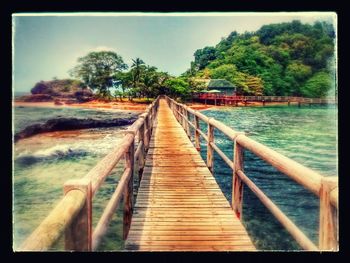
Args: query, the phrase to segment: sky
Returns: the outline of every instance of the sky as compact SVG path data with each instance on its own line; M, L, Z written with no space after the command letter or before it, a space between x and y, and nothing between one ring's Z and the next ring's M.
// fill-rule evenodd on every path
M15 92L23 92L28 91L40 80L51 80L55 77L59 78L70 78L68 71L77 64L77 58L81 57L92 51L111 50L122 56L124 62L130 66L132 59L139 57L146 63L175 76L185 72L194 59L193 55L196 50L209 46L215 46L223 37L227 37L233 30L241 33L248 31L255 31L265 24L285 22L297 19L304 23L313 23L318 20L336 24L336 13L226 13L160 14L134 13L114 14L108 13L64 14L14 14L12 22L13 32L13 88Z

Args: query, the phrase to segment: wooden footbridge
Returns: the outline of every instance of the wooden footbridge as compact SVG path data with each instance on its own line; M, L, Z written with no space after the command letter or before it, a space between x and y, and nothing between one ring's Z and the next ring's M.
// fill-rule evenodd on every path
M96 251L121 200L124 206L123 221L123 235L125 242L125 251L252 251L256 249L241 221L243 185L248 186L276 218L305 250L338 250L338 181L323 176L299 164L217 121L174 101L166 96L155 100L132 126L128 128L122 141L113 151L104 158L82 179L67 181L64 186L64 197L32 234L26 239L19 250L26 251L49 250L61 236L65 235L65 251ZM244 172L244 150L249 150L312 192L320 198L320 215L319 244L315 245L249 178ZM116 165L124 157L125 167L118 184L97 225L93 229L92 222L92 204L94 195L100 186ZM213 176L214 150L233 171L232 201L227 201ZM233 141L234 157L231 161L215 144L214 135L214 128L218 129ZM205 163L199 154L201 136L207 143L207 159ZM200 120L208 125L208 132L204 133L200 128Z
M253 102L260 102L264 106L270 103L287 103L288 106L295 104L299 107L302 105L308 105L310 106L316 104L320 105L337 104L337 100L335 97L331 98L308 98L304 97L284 96L248 96L228 95L220 94L204 93L194 95L194 101L198 101L207 104L234 106L242 105L246 106Z

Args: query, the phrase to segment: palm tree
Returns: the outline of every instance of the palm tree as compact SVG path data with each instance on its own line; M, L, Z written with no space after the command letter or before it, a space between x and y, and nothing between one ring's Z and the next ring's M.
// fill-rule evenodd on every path
M146 66L145 69L142 79L142 85L141 83L142 91L143 95L147 97L148 98L152 96L155 88L156 88L158 83L158 79L157 68L153 66Z
M135 86L135 89L139 82L141 77L142 65L145 65L145 63L142 59L138 58L134 59L132 59L132 64L131 68L133 69L134 73L134 88Z

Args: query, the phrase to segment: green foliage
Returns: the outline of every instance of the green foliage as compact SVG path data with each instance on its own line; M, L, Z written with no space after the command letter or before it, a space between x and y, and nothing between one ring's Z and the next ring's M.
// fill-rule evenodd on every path
M133 59L131 67L129 71L121 71L128 68L120 56L112 52L104 52L92 52L82 58L77 59L79 64L69 72L83 81L84 85L88 86L93 89L97 90L96 97L104 100L121 99L126 96L131 100L136 97L144 97L148 98L157 96L166 93L165 81L170 77L167 73L158 71L156 67L149 66L140 58ZM110 91L112 87L117 88L112 95Z
M226 38L222 39L215 47L206 47L195 52L195 59L193 63L197 67L191 67L190 76L194 78L213 78L225 79L236 85L239 93L246 94L278 95L285 96L291 95L300 96L322 94L315 86L306 85L314 88L316 92L305 92L303 88L310 79L314 81L313 77L320 72L335 72L329 65L334 64L334 41L335 33L332 25L325 22L317 22L313 25L303 24L299 21L293 21L288 23L271 24L262 26L258 31L241 34L233 32ZM325 90L327 85L321 85Z
M307 97L318 97L322 98L327 96L328 92L334 87L334 79L332 79L332 75L326 72L319 72L315 74L311 77L311 78L307 80L305 84L302 88L301 91L301 95Z
M166 87L164 83L170 76L167 73L159 71L156 67L147 65L145 63L142 59L138 58L134 60L130 70L126 72L121 72L116 75L118 85L122 90L124 95L128 96L130 100L134 97L138 97L139 98L143 97L150 98L154 98L161 94L165 94L166 90Z
M239 72L234 64L225 64L211 70L211 77L214 79L225 79L233 83L235 78L235 77Z
M199 70L203 69L208 65L210 61L214 60L216 57L216 51L214 47L205 47L205 48L197 50L194 54L195 59L194 64Z
M165 84L168 88L169 95L173 97L179 97L183 99L187 99L190 94L189 90L189 86L188 82L183 79L179 78L170 78L165 81Z
M110 96L109 88L113 87L116 80L116 74L122 70L127 68L127 66L124 62L121 56L113 52L109 51L103 51L99 52L90 52L85 56L78 59L78 65L70 71L71 75L81 80L87 86L94 90L97 90L98 96L104 96L109 98Z

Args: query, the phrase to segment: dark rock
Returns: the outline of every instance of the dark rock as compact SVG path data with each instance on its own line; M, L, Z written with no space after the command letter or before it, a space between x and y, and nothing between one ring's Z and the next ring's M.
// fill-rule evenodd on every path
M31 90L31 92L33 95L38 94L50 94L54 93L52 89L48 84L48 83L41 81L43 82L36 83L36 84Z
M16 133L14 137L14 141L16 142L20 139L26 138L32 136L36 134L47 132L69 130L79 129L96 128L102 128L119 126L130 125L137 119L137 115L132 117L124 118L120 118L101 120L94 119L88 118L89 119L67 118L58 118L49 120L43 124L35 124L28 126L20 132Z
M66 79L61 80L41 81L35 84L35 85L31 90L32 95L22 97L17 99L17 101L34 102L51 101L58 98L61 102L64 100L70 101L72 103L86 102L92 100L94 96L93 92L88 87L84 87L82 83L78 80Z
M51 95L45 94L33 94L35 95L23 96L21 99L22 101L27 102L46 102L53 101L53 97Z
M55 105L64 105L64 103L57 99L55 99L54 102Z
M79 101L77 102L86 102L92 100L94 96L93 92L89 89L83 89L80 91L76 91L74 94L75 98Z
M78 102L74 99L68 99L64 100L66 105L67 103L68 105L73 104Z

